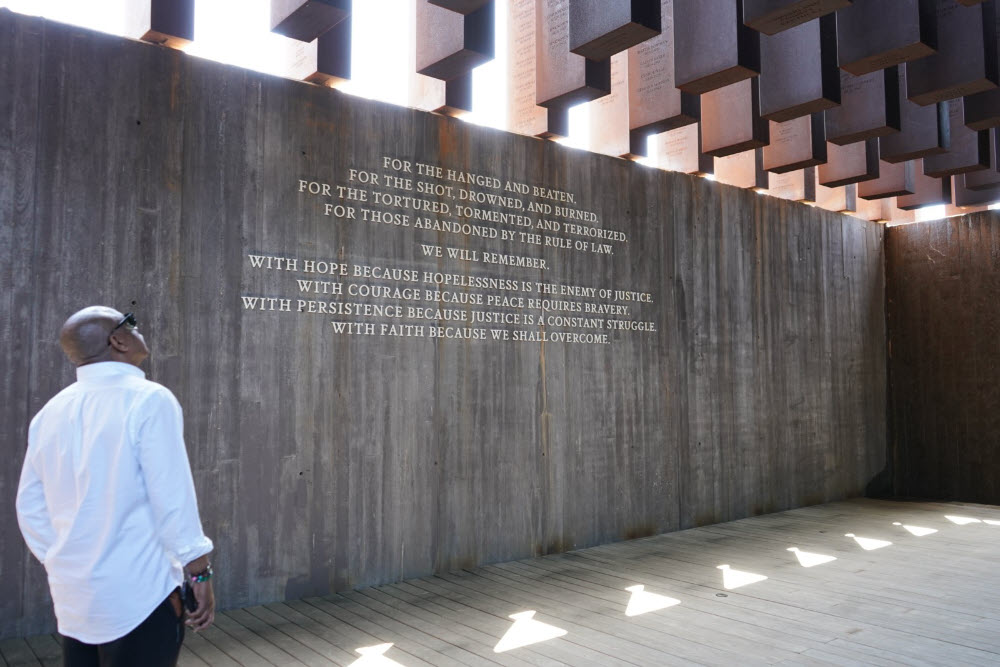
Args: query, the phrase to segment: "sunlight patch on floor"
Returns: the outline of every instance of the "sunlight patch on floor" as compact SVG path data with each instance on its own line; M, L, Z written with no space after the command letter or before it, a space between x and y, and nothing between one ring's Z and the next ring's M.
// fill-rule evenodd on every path
M716 566L723 572L723 587L730 590L762 581L766 580L769 577L749 572L732 569L728 564Z
M362 657L350 664L349 667L404 667L402 664L384 656L384 654L393 646L393 643L382 644L358 648L354 650L362 656Z
M916 536L920 537L932 534L938 532L938 530L930 528L903 524L899 522L893 522L893 526L899 526Z
M836 557L815 553L803 551L795 547L791 547L786 550L793 552L801 566L807 568L812 567L837 560Z
M643 585L634 585L624 589L632 593L629 600L625 614L630 617L636 616L680 604L680 600L650 592L645 591Z
M499 653L553 639L567 634L567 630L532 619L536 611L531 610L509 615L515 621L494 648L494 652Z
M868 551L890 546L893 542L871 538L859 537L852 533L848 533L844 536L853 538L857 544L863 548L863 549Z
M958 525L965 525L975 523L983 523L980 519L969 517L954 515L945 515L945 518L954 523Z

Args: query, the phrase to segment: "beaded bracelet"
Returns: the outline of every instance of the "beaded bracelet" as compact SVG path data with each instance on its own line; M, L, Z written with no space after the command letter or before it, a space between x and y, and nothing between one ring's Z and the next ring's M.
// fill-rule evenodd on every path
M189 576L192 583L202 583L211 579L213 574L213 571L211 565L208 565L205 570L199 573L190 574Z

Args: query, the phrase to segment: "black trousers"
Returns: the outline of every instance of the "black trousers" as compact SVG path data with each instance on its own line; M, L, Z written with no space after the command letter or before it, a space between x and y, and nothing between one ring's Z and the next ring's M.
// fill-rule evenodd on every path
M98 645L86 644L70 637L63 637L63 666L69 667L172 667L176 664L184 635L183 613L178 616L169 596L138 626L126 635L116 640Z

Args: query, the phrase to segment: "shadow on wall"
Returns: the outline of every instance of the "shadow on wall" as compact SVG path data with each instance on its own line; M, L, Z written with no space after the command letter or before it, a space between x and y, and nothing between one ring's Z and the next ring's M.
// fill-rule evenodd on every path
M884 499L894 497L892 482L892 476L888 464L884 469L875 475L866 485L864 495L869 498L880 498Z

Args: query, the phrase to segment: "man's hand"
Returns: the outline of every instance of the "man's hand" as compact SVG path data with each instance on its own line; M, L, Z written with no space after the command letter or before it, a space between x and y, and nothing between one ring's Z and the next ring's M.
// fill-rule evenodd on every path
M211 579L203 582L191 582L191 589L197 604L197 608L194 612L190 612L186 621L187 626L198 632L211 626L214 621L215 601ZM189 577L193 574L202 572L209 567L209 555L206 554L185 565L185 577Z
M203 582L191 584L191 589L198 604L197 609L189 614L185 624L196 632L206 629L211 626L214 621L215 602L214 593L211 580Z

